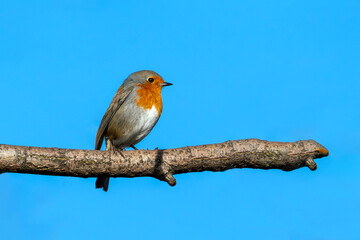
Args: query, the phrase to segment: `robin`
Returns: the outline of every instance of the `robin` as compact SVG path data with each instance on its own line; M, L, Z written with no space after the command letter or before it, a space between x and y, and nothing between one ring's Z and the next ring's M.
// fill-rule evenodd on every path
M95 150L100 150L102 146L103 140L105 137L106 147L106 151L121 151L127 147L131 147L136 150L135 145L148 135L159 119L163 108L161 92L163 87L173 85L170 83L164 82L163 78L154 71L145 70L132 73L127 77L116 93L103 117L96 135L95 146ZM102 188L104 191L108 191L109 181L109 177L97 177L96 184L96 188Z

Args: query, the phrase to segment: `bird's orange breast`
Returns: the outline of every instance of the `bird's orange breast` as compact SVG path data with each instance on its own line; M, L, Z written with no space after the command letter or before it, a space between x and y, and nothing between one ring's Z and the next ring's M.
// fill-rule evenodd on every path
M162 86L149 83L136 85L140 88L137 89L137 97L138 95L136 102L137 106L141 107L144 109L150 109L154 106L158 112L159 116L161 115L163 106L162 102L161 91L161 87Z

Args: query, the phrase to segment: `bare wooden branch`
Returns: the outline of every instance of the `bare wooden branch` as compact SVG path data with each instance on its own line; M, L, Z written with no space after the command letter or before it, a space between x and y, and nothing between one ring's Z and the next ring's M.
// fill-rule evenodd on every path
M224 171L230 169L239 168L278 169L289 171L306 166L315 171L317 167L313 159L324 157L329 154L327 149L313 140L309 140L293 142L272 142L254 139L230 141L222 143L162 150L142 150L118 152L48 148L0 145L0 172L9 172L64 176L87 177L109 176L114 177L132 177L151 176L166 182L172 186L176 185L176 181L172 174L207 171Z

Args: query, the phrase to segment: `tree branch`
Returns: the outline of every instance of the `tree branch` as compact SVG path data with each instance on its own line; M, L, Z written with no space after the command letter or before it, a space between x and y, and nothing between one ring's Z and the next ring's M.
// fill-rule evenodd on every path
M306 166L315 171L317 166L313 159L324 157L329 154L327 149L313 140L309 140L293 142L272 142L255 139L243 140L229 141L222 143L161 150L143 150L116 152L89 150L81 150L50 148L28 147L20 146L0 145L0 172L8 172L63 176L88 177L108 176L113 177L133 177L150 176L165 181L173 187L177 182L172 174L207 171L224 171L229 169L238 168L278 169L289 171Z

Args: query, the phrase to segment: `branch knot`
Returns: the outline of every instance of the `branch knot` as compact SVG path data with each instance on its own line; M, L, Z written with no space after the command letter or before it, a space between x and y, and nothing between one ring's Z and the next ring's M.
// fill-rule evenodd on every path
M163 154L164 150L157 150L156 154L155 165L154 173L154 177L160 180L160 181L164 181L168 183L171 186L175 186L176 184L176 180L173 176L172 170L169 164L164 161L163 160Z

